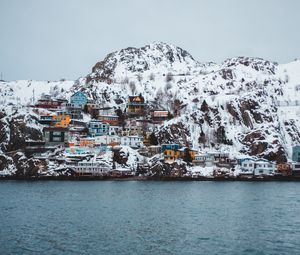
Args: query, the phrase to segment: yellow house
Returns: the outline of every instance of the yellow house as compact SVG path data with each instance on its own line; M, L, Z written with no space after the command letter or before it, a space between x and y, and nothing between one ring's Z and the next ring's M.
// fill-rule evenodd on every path
M181 154L180 151L176 150L166 149L168 150L164 150L164 160L167 161L174 161L180 158Z
M194 160L196 155L197 155L197 151L195 150L190 149L189 152L191 159L192 160Z
M167 149L165 150L164 151L164 160L167 161L174 161L180 158L184 159L185 155L185 150L183 149L178 149L180 150L174 149ZM189 149L188 151L192 162L194 160L196 155L197 155L197 151L195 150Z
M197 151L192 149L187 148L183 148L179 150L180 152L180 156L181 158L185 158L185 150L188 149L189 157L190 155L191 160L194 160L197 153Z
M133 114L134 115L138 114L142 114L145 109L145 100L143 96L141 95L137 96L129 96L128 99L127 109L129 114Z
M57 115L52 116L52 121L54 122L54 126L57 127L68 127L70 123L71 119L69 115L68 115L63 112L58 112Z

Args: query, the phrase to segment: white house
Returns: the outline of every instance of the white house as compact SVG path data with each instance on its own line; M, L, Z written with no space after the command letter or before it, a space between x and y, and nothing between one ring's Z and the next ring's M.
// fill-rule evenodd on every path
M256 176L263 175L274 175L275 171L275 165L274 163L267 160L259 159L261 160L257 160L255 163L254 175Z
M108 163L99 161L92 160L90 161L82 160L84 161L80 161L77 166L74 167L74 171L79 175L104 175L108 173L111 169L110 165Z
M142 126L135 125L131 125L126 127L122 130L122 135L125 136L138 136L143 134L143 130L144 131Z
M143 138L144 137L138 136L122 136L121 139L121 145L128 146L132 148L138 148L142 147L143 143L142 144Z
M197 166L204 166L202 167L206 166L209 167L213 166L214 159L213 155L212 155L208 153L198 153L197 155L196 153L195 160L194 158L193 163Z
M242 161L241 164L241 171L245 173L252 173L253 175L255 168L255 162L257 162L253 159L246 159Z
M121 132L122 128L123 127L118 126L114 126L110 125L109 128L109 135L117 135Z
M121 143L121 138L119 136L115 135L105 135L101 136L97 136L93 139L95 139L95 145L114 145L112 144L116 145Z

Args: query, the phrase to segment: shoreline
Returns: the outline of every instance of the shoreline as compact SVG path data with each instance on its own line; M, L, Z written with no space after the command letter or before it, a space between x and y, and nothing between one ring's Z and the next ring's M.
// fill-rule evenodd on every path
M222 181L228 181L233 182L237 181L248 182L268 182L273 181L280 182L284 181L285 182L300 182L300 176L278 176L256 177L247 178L243 177L203 177L205 176L199 177L180 177L160 176L162 177L154 176L126 176L122 177L100 176L30 176L4 176L0 177L0 181L12 180L17 181L213 181L217 182Z

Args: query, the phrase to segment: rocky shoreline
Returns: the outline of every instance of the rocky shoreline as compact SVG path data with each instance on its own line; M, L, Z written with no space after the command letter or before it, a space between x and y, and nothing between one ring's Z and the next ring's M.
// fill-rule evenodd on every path
M10 180L19 181L109 181L169 181L233 181L262 182L277 181L275 182L285 181L289 181L296 182L300 181L300 176L277 176L255 177L248 178L242 177L203 177L205 176L197 177L181 177L159 176L136 176L132 177L132 176L128 177L126 176L122 177L100 176L4 176L0 177L0 181Z

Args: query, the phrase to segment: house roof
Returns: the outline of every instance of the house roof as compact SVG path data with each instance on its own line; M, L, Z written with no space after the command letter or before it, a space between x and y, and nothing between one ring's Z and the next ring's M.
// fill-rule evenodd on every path
M71 97L75 96L80 94L85 96L86 98L87 96L84 92L80 91L78 91L74 93Z
M129 102L144 103L144 101L145 101L143 96L141 95L137 96L129 96L128 99L129 97Z

